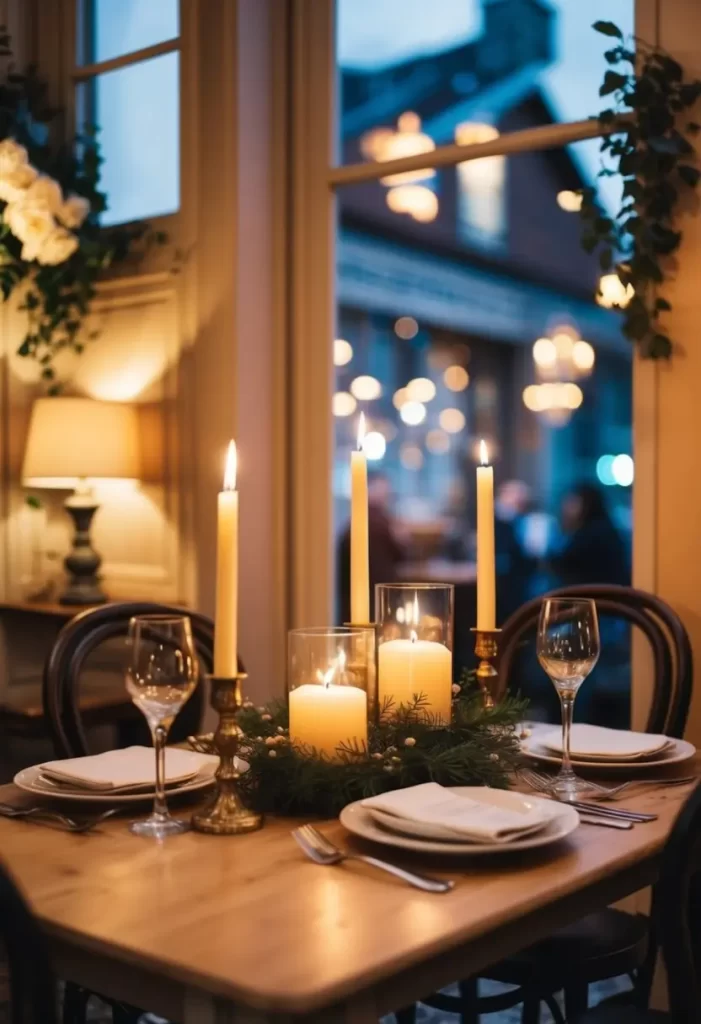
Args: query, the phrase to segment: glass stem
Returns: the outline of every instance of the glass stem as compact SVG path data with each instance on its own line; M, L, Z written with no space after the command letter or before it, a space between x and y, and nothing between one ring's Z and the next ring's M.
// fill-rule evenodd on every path
M152 730L156 761L156 778L153 816L164 818L168 816L168 810L165 797L165 750L168 731L163 724L157 724Z
M570 740L573 715L574 701L574 694L560 694L562 710L562 746L563 752L561 770L560 774L570 776L574 774L571 762L570 747Z

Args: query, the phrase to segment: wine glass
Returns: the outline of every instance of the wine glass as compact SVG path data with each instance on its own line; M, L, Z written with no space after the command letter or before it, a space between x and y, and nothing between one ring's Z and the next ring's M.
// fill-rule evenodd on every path
M588 786L574 774L570 754L570 736L575 698L579 688L595 666L600 654L600 642L596 606L593 600L573 598L546 598L542 603L538 625L537 654L540 664L551 680L560 698L562 709L563 748L561 770L553 782L552 792L559 800L574 801Z
M130 619L128 634L130 656L126 674L126 687L134 704L141 710L147 721L153 738L156 760L156 780L153 812L147 820L131 823L130 828L134 833L159 839L188 829L188 823L170 817L165 798L165 747L168 733L175 717L190 697L197 683L199 667L191 630L190 620L187 616L143 615Z

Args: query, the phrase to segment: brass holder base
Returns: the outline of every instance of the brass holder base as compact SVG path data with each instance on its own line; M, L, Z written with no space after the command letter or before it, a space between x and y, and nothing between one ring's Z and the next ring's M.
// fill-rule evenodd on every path
M244 734L237 721L238 712L242 705L241 682L248 677L244 673L231 677L209 676L212 706L219 714L219 723L213 738L214 747L220 759L216 774L216 791L213 798L203 810L193 815L191 823L194 830L209 834L232 835L254 831L261 828L263 823L262 815L250 810L244 805L238 790L239 772L236 766L235 758Z
M498 635L501 629L485 630L474 628L470 630L475 634L475 654L479 661L476 672L477 680L482 692L484 709L490 709L495 706L494 691L498 677L498 673L494 664L498 654Z

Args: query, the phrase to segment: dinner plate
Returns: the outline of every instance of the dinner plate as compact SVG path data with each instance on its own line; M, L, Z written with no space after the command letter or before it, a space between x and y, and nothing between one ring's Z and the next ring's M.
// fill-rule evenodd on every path
M548 807L555 806L556 812L550 821L540 830L506 843L476 843L463 840L438 841L399 833L384 827L374 819L372 811L362 806L362 801L357 801L345 806L339 817L341 824L350 832L365 839L385 845L434 854L472 856L525 850L546 846L563 839L577 828L580 819L576 810L567 804L553 804L548 800ZM540 802L541 798L496 789L492 791L494 802L512 810L527 800L531 803ZM453 787L451 792L473 796L475 787Z
M44 800L67 802L97 803L113 805L142 803L154 800L154 790L123 793L110 793L90 791L80 791L57 785L53 789L50 784L40 779L40 766L33 766L19 771L13 781L18 788L36 797L40 797ZM215 771L220 760L212 755L210 762L193 778L181 784L169 787L166 794L168 799L205 789L213 784ZM245 762L239 761L240 770L245 770L248 766Z
M593 726L583 723L575 723L571 730L571 754L581 760L592 761L634 761L658 758L673 744L673 740L663 735L643 734L632 731ZM542 746L555 756L562 756L562 729L544 729L540 737Z
M573 767L582 769L619 772L625 770L636 773L648 770L659 770L664 767L686 761L696 755L696 748L686 740L672 739L670 747L663 750L656 758L645 760L587 760L572 755L571 760ZM554 754L544 746L537 734L521 740L521 751L527 758L541 762L557 765L561 764L561 756Z

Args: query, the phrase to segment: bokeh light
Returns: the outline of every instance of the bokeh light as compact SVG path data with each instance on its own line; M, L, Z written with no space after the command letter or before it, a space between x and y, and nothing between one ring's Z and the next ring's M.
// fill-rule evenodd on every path
M600 278L599 285L599 289L596 295L596 300L598 304L608 308L615 308L622 309L627 306L634 294L634 290L631 284L624 286L616 273L604 275Z
M332 401L332 407L333 415L337 417L347 417L353 414L357 406L357 402L353 395L348 392L342 391L334 393Z
M403 422L409 425L417 425L423 422L426 418L426 408L421 402L411 401L407 401L400 407L400 416Z
M366 434L362 445L362 449L369 460L377 461L382 459L386 451L386 441L384 436L378 431L371 431Z
M392 403L396 409L400 410L403 405L408 401L407 388L400 388L395 391L392 399Z
M622 487L627 487L631 486L634 480L634 462L631 456L627 454L619 454L612 460L611 470L615 483Z
M429 378L419 377L412 380L406 385L406 393L408 401L417 402L429 402L436 396L436 386Z
M582 195L574 191L568 190L564 190L557 193L556 201L559 207L566 212L577 212L581 210L583 199Z
M394 327L395 334L402 340L410 340L415 337L419 329L417 321L413 317L407 316L402 316L396 320Z
M350 389L353 395L359 400L367 401L376 399L380 397L382 392L381 384L376 378L366 375L362 375L354 379L350 385Z
M574 343L572 350L572 360L575 367L581 371L589 371L594 367L595 361L595 351L592 345L585 341L580 339Z
M613 486L616 482L613 472L613 468L614 456L610 454L604 454L598 460L596 466L596 471L599 481L605 486Z
M583 394L581 388L577 385L573 383L566 383L559 385L555 385L560 389L556 396L561 399L558 404L568 409L574 410L580 407L583 401Z
M442 410L439 416L439 422L441 427L448 433L459 433L465 426L465 415L459 409L453 408L447 408Z
M421 450L417 445L406 443L400 447L400 461L403 467L408 470L417 471L422 467L424 460L423 454Z
M435 428L428 431L426 438L426 447L432 454L444 454L448 452L450 448L450 439L448 434L442 429Z
M469 374L462 366L454 365L450 365L445 371L443 375L443 380L446 387L451 391L458 392L465 390L468 386L469 382Z
M351 344L347 341L343 339L336 339L334 342L334 350L333 355L334 365L339 367L347 365L353 359L353 349Z
M533 358L536 364L540 368L552 368L557 363L558 355L558 351L553 340L547 337L542 337L537 339L533 346Z

